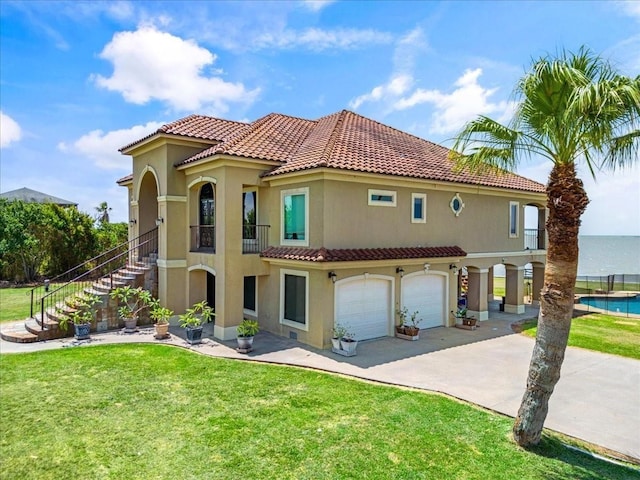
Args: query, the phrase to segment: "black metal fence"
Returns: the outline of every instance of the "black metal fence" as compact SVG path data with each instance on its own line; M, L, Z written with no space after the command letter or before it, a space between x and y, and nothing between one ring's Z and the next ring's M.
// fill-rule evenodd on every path
M578 276L575 288L575 293L580 296L579 303L589 311L604 311L627 316L636 315L640 316L640 274L615 274L603 276Z

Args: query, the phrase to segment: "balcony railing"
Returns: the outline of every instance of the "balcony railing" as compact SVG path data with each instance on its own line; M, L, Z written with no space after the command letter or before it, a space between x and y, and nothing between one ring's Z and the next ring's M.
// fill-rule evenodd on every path
M243 225L243 243L242 254L253 254L260 253L268 247L268 237L270 225Z
M211 253L215 253L216 249L215 236L215 226L209 225L190 226L191 238L190 247L191 251Z
M546 249L545 242L545 229L525 229L524 233L525 241L524 249L537 250L542 250Z
M269 229L269 225L243 225L242 254L256 254L261 252L268 247ZM216 248L215 237L216 233L215 226L203 225L190 227L191 234L190 251L208 253L212 254L216 253Z

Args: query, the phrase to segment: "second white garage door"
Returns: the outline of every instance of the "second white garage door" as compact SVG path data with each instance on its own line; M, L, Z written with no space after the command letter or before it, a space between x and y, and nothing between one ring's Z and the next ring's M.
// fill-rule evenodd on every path
M373 277L365 278L359 277L353 280L347 280L336 284L336 290L335 319L336 323L344 326L354 334L356 340L364 340L386 336L390 334L392 324L391 317L392 306L391 301L391 286L392 282L388 279Z
M401 296L402 305L407 308L410 316L413 312L418 311L418 318L422 318L422 322L419 325L420 328L430 328L444 325L446 317L445 306L445 277L436 274L420 275L402 278L401 289L402 289Z

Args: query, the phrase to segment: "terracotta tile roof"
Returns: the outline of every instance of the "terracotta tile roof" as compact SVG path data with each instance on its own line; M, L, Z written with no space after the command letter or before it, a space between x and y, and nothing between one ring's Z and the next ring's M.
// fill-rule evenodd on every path
M283 165L266 174L271 176L308 169L322 167L441 181L516 189L544 193L544 185L512 173L505 172L499 175L495 173L475 174L454 171L454 164L448 158L448 149L349 111L344 110L318 120L313 134L309 136L293 158L287 159Z
M432 247L409 247L387 248L349 249L327 249L323 247L318 249L301 247L273 246L268 248L261 253L261 257L268 258L317 262L333 262L385 260L452 257L463 257L468 254L458 246Z
M205 158L220 154L279 162L279 166L264 174L265 177L318 168L327 168L457 183L544 193L546 187L539 183L509 172L475 174L454 171L454 163L448 159L449 149L346 110L314 120L309 120L273 113L251 123L233 122L205 116L193 115L161 127L154 135L160 133L193 137L217 143L177 165L184 165ZM124 148L134 145L143 139Z
M221 154L284 162L292 156L312 130L316 122L280 114L272 113L240 129L235 130L232 135L223 142L207 149L183 161L178 165L183 165L217 154Z
M157 130L143 138L122 147L119 151L125 150L141 142L158 134L166 134L187 137L215 142L222 142L236 132L250 125L246 123L193 114L189 116L162 126Z
M122 184L127 183L133 181L133 174L130 174L126 176L121 178L116 181L117 184Z

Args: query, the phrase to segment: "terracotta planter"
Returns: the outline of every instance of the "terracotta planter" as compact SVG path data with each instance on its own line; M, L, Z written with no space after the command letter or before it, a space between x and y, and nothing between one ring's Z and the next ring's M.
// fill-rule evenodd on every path
M408 326L410 327L405 327L405 334L412 337L420 335L419 334L419 329L418 327Z
M405 333L406 327L403 325L398 325L394 328L396 329L396 333L405 335L406 331Z
M159 337L165 337L168 335L169 323L156 323L155 326L156 336Z
M463 317L462 321L463 325L474 326L476 325L477 319L474 317Z

